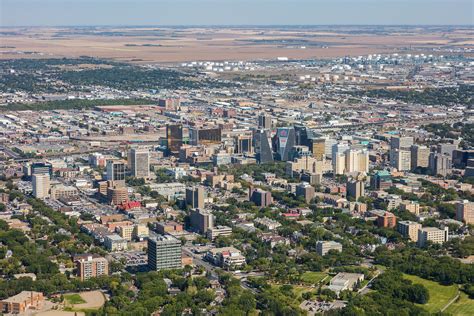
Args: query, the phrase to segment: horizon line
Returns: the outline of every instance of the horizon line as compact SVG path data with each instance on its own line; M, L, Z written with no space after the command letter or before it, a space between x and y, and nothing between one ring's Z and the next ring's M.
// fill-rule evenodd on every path
M56 27L72 28L77 27L159 27L182 28L205 27L253 27L257 28L276 27L375 27L379 26L388 27L465 27L474 28L474 23L472 24L102 24L86 24L64 25L0 25L0 28L18 28L39 27L37 28Z

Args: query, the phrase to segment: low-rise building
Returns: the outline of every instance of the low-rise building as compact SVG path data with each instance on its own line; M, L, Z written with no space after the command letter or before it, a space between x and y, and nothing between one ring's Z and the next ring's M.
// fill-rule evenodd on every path
M31 291L23 291L18 294L0 301L0 313L5 314L23 314L30 309L37 310L41 309L44 303L44 298L43 293L39 292Z
M339 273L331 279L330 284L328 288L333 291L338 295L343 291L346 290L352 290L359 284L364 280L364 274L354 273L348 273L342 272L340 273Z
M227 226L215 226L217 227L210 228L207 232L208 238L211 240L215 240L217 237L222 236L230 236L232 233L232 228Z
M206 255L206 259L215 265L227 269L232 269L240 267L245 265L246 261L245 257L241 253L241 251L233 247L224 247L222 248L215 248L208 251Z
M127 241L118 235L116 234L113 234L105 236L104 243L105 247L110 251L122 251L127 249Z
M342 244L339 243L334 241L318 241L316 244L316 250L319 255L322 256L326 255L330 250L334 250L340 252L342 252Z

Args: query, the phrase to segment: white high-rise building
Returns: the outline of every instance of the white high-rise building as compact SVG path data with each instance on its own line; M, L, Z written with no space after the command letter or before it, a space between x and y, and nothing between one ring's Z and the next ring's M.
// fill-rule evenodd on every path
M391 151L391 155L390 160L391 166L395 168L399 171L407 171L411 169L411 151L407 150L400 150L396 149Z
M334 174L339 175L344 174L345 170L345 165L346 157L344 153L337 153L333 158L332 165L333 163L333 170Z
M39 198L44 198L49 196L50 184L50 178L49 174L34 174L32 177L33 195L34 197Z
M149 158L150 154L148 149L132 148L129 153L129 157L128 158L130 162L131 175L138 178L149 178L149 171L150 167Z
M368 172L369 167L369 163L368 152L365 150L356 150L350 149L345 152L345 172L349 173L350 172Z

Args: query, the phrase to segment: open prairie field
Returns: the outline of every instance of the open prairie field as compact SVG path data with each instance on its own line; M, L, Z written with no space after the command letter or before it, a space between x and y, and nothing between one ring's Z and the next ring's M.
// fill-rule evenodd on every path
M468 28L449 30L439 27L424 28L384 27L263 27L215 28L211 27L181 28L146 27L141 28L125 27L98 27L40 28L0 28L0 58L23 58L70 57L87 56L143 63L171 63L198 60L250 60L271 59L282 56L294 59L329 58L350 55L354 56L374 53L393 52L431 52L440 47L451 47L459 49L474 48L472 38L474 31Z

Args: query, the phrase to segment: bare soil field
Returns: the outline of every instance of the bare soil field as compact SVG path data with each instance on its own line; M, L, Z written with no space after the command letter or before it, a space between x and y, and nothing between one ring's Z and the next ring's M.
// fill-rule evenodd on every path
M341 56L354 56L373 53L417 51L428 51L441 47L472 48L474 31L468 28L451 29L435 28L398 28L387 29L347 27L331 29L304 28L151 28L75 27L77 28L0 28L0 59L22 58L72 57L87 56L143 63L170 63L205 60L251 60L272 59L283 56L294 59L331 58Z

